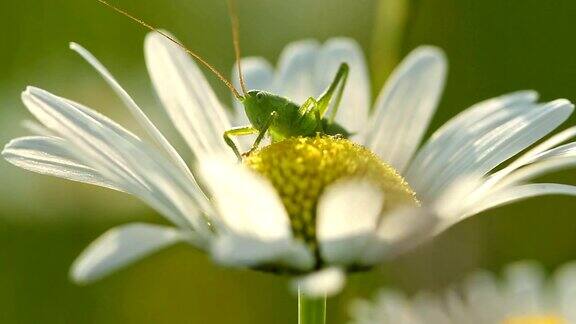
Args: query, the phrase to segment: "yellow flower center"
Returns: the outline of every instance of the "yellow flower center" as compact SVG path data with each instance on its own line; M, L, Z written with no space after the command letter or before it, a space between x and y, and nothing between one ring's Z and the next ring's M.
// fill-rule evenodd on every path
M568 321L563 318L556 315L536 315L534 316L516 316L510 317L504 320L501 324L568 324Z
M269 179L277 191L290 217L293 230L295 236L304 240L312 249L316 249L315 231L317 202L326 187L338 180L347 177L364 178L379 186L386 196L383 212L402 205L419 205L415 194L404 179L389 165L385 163L369 150L346 139L329 136L317 136L315 137L294 137L275 143L253 152L244 158L243 163L247 166Z

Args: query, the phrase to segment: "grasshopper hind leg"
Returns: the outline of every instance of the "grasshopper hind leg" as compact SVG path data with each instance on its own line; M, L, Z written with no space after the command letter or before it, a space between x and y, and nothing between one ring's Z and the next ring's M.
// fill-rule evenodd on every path
M341 63L332 82L328 87L323 94L321 94L317 100L317 107L321 113L322 118L327 111L334 96L335 96L332 110L329 115L328 121L333 122L338 110L343 94L344 89L346 84L349 72L349 67L347 63Z

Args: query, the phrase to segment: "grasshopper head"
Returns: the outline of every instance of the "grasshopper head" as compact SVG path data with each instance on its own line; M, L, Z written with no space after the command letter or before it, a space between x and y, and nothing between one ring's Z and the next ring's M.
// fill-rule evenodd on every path
M264 91L256 90L249 90L244 96L242 102L247 116L251 123L255 128L260 129L260 126L264 125L270 114L274 111L278 111L278 108L286 103L287 99Z

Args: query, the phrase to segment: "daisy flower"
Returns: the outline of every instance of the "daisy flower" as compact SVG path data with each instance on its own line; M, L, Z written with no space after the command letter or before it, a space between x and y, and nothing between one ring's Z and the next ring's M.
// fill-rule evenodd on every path
M168 115L195 157L186 162L105 67L85 49L74 43L71 47L96 69L122 100L149 136L141 138L101 114L81 104L31 86L22 93L23 103L42 125L34 125L37 135L13 139L3 150L4 159L24 169L115 189L138 197L167 218L171 226L137 223L113 228L92 243L75 261L70 274L76 282L91 282L166 246L182 241L207 252L222 265L298 275L296 283L303 294L314 296L336 293L342 288L346 271L365 270L432 237L465 218L496 206L542 194L576 194L573 186L554 184L528 184L534 176L574 164L573 143L563 144L576 134L576 127L565 130L525 152L498 171L494 170L550 133L569 117L574 107L566 99L538 104L536 92L524 91L490 99L470 107L440 128L420 147L424 135L437 106L444 84L447 63L441 49L424 46L413 51L398 67L371 107L370 83L363 54L354 41L337 37L321 45L311 40L291 44L282 53L276 70L262 58L242 59L247 87L282 94L299 103L309 96L317 96L331 80L340 62L348 62L351 71L336 120L354 135L349 139L326 136L288 138L252 152L239 164L221 136L226 129L249 123L240 108L230 113L213 92L201 71L180 47L155 32L146 36L145 57L152 82ZM251 148L244 142L237 143L245 152Z
M561 267L547 280L544 270L536 263L525 261L507 266L501 279L486 271L478 271L467 277L463 284L453 287L441 295L422 293L410 299L397 292L386 290L381 290L373 301L357 300L351 306L352 323L358 324L379 323L412 324L458 324L462 323L481 324L567 324L576 322L576 263L572 262Z

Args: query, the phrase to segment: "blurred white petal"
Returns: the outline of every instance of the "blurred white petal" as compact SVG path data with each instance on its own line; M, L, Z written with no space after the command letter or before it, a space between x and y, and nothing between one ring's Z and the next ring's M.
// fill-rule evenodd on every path
M460 220L461 220L462 215L467 214L472 207L485 196L482 192L478 192L479 187L484 183L485 179L479 175L470 174L454 180L443 193L432 202L430 204L441 218L448 221L451 225Z
M358 135L351 137L361 143L370 111L371 97L371 87L364 55L360 47L353 39L345 38L331 38L320 48L313 73L317 77L315 95L317 96L328 87L333 80L341 63L348 63L350 70L349 75L344 90L339 109L336 116L335 121L341 125L348 131ZM330 114L329 110L326 114Z
M149 224L138 223L134 223L117 227L110 230L105 233L89 245L76 260L72 266L70 274L73 280L79 283L88 283L99 279L121 268L161 249L184 239L183 235L173 228L169 227Z
M270 264L285 266L303 271L309 270L313 267L315 260L311 252L303 243L289 239L281 239L270 241L265 241L248 237L244 237L229 233L224 232L214 240L211 250L213 258L220 264L231 266L246 266L246 267Z
M317 237L321 254L324 261L330 264L349 264L356 260L370 238L375 229L384 204L384 194L378 186L368 181L359 179L344 179L333 184L326 188L319 200L317 210Z
M576 264L570 262L557 270L552 279L546 280L544 269L535 262L523 261L506 266L502 279L486 271L480 270L469 275L463 284L453 285L444 292L420 292L414 298L406 299L400 294L384 289L371 301L355 301L352 316L355 324L382 323L417 324L431 323L436 324L459 324L463 323L484 324L507 323L573 323L576 318Z
M320 298L326 296L331 296L337 294L343 289L345 282L345 274L343 270L339 268L326 268L299 278L298 278L293 281L294 288L299 290L300 293L308 297L315 298Z
M374 319L377 320L384 316L387 323L412 324L420 323L411 311L409 307L409 302L403 294L390 290L385 290L379 292L376 298L378 306L378 319Z
M223 263L243 265L252 265L278 261L300 268L310 269L314 262L308 249L294 240L288 215L274 188L266 179L242 166L216 158L201 160L200 171L219 211L218 218L214 224L220 231L219 238L214 242L213 251L217 259Z
M307 98L316 96L316 80L313 72L315 67L316 61L319 51L319 45L316 41L310 40L304 40L302 41L294 42L285 47L281 54L278 65L278 69L276 81L278 94L282 95L299 104L303 103Z
M505 270L504 275L505 284L504 289L504 295L506 299L507 312L519 315L529 315L546 313L544 292L545 274L544 269L540 267L537 263L525 262L519 262L508 266Z
M370 242L360 256L360 263L364 265L373 265L407 251L426 240L431 238L434 234L433 228L438 224L439 220L433 210L429 210L425 208L411 207L406 208L400 208L384 214Z
M506 299L503 297L502 290L496 277L488 271L478 270L466 278L463 284L463 291L458 293L463 294L462 298L467 301L467 311L475 318L482 319L482 323L488 323L497 319L499 315L507 310ZM485 310L490 308L490 313Z
M564 265L557 270L554 275L554 279L552 289L555 290L557 298L556 300L558 304L557 306L560 312L568 321L570 323L576 322L576 308L575 304L576 298L576 261L572 261Z
M280 199L271 183L261 176L240 165L215 157L200 161L199 170L203 176L204 182L213 195L213 199L219 211L219 222L227 229L236 234L263 240L272 240L287 239L292 237L289 218Z

